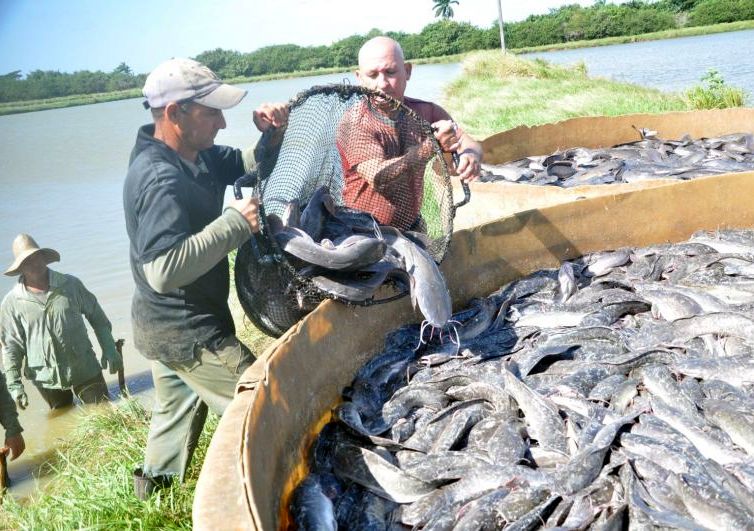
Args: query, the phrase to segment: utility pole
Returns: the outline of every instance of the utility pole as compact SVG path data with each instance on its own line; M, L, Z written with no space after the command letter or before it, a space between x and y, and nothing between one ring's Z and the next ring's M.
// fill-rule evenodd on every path
M504 25L502 11L502 0L496 0L497 5L498 9L498 18L500 37L501 49L504 54L506 51L505 47L504 32Z

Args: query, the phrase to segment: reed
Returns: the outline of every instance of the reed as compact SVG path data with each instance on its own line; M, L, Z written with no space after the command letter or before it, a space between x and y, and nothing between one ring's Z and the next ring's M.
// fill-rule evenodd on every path
M727 85L719 72L712 68L702 79L700 84L697 85L685 92L685 96L690 106L694 109L704 110L705 109L720 109L734 107L739 107L745 105L746 95L743 89Z

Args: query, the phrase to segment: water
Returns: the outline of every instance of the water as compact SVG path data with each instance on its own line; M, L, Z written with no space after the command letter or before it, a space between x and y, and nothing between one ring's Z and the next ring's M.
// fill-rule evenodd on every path
M58 271L74 274L95 294L112 323L114 337L126 338L124 352L127 381L131 392L141 392L150 403L151 380L148 362L132 348L129 305L134 287L128 263L128 242L123 218L122 185L137 128L151 119L138 98L85 106L0 117L0 186L2 201L0 211L0 266L3 272L12 261L11 243L16 234L27 231L41 246L52 247L61 253L61 261L50 266ZM35 488L30 473L79 419L76 411L51 414L32 384L25 381L31 406L20 415L28 448L21 458L9 465L14 494L23 495ZM242 147L254 144L259 136L251 121L252 110L263 102L285 101L313 85L356 80L349 73L262 82L244 85L250 92L238 107L225 112L228 127L219 133L216 143ZM417 65L408 86L408 95L430 100L439 99L443 84L460 73L460 64ZM16 278L0 275L0 297L12 288ZM117 386L113 376L106 375L113 393ZM92 341L98 351L98 345L92 334Z
M584 60L589 75L605 77L657 88L666 91L683 91L698 83L710 68L720 72L727 84L744 89L748 95L748 104L754 103L754 30L742 31L656 41L641 42L609 46L525 54L524 58L538 57L559 64L573 64Z

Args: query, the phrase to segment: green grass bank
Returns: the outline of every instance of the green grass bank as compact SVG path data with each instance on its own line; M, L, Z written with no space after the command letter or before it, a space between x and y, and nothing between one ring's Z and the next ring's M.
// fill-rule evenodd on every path
M0 512L0 529L191 529L191 510L195 485L208 442L218 422L214 417L206 425L186 483L172 487L146 503L138 501L132 494L131 471L142 459L150 415L136 400L129 400L108 408L92 410L83 415L80 427L61 448L57 457L49 464L56 477L41 491L20 503L7 498ZM610 115L681 110L694 108L686 97L602 79L589 79L583 67L565 68L494 51L473 53L464 62L464 74L448 86L443 103L464 128L479 138L519 125L536 125L584 115ZM274 340L256 330L245 318L232 289L231 306L239 337L256 352L260 352Z
M589 77L583 64L569 67L554 65L541 60L525 60L514 54L501 54L498 50L471 53L463 62L463 74L446 88L443 104L451 114L469 133L478 138L484 138L498 132L522 125L533 126L581 116L613 116L636 113L655 113L739 105L743 104L743 91L723 85L727 89L738 91L738 97L723 97L732 104L719 103L713 98L718 88L701 85L686 94L669 93L636 85ZM711 97L700 98L700 93Z
M217 427L218 417L210 415L184 484L170 487L144 503L133 496L132 471L141 462L149 424L149 413L135 398L120 401L112 407L107 406L81 411L82 418L79 426L61 447L55 460L45 465L54 477L44 490L19 503L7 496L0 509L0 529L29 531L42 529L59 531L75 529L191 529L191 510L195 486L211 435Z

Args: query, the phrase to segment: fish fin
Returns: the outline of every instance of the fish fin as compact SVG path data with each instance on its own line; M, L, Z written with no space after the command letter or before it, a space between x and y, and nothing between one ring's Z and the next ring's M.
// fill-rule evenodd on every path
M418 305L418 300L416 290L416 281L413 275L414 267L413 265L407 272L409 277L409 281L410 295L413 309L416 309Z

